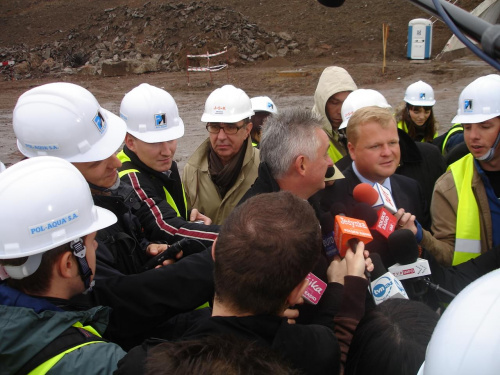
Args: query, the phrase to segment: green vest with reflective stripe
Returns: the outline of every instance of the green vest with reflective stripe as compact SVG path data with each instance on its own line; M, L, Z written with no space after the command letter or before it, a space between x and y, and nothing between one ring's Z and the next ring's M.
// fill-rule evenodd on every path
M474 167L473 155L469 154L456 162L450 165L449 169L451 169L457 191L458 199L458 205L456 223L456 230L455 249L453 261L453 265L457 265L475 257L479 256L481 251L479 209L472 190L472 182Z
M452 128L450 129L449 130L444 140L443 139L442 149L442 153L444 156L445 152L445 148L449 137L455 133L459 132L463 132L463 128L462 124L454 124Z
M330 139L329 143L330 143L328 150L328 154L331 159L334 163L338 161L343 158L343 156L337 149L334 145L332 141Z
M406 123L402 121L399 121L397 125L399 129L403 130L404 131L408 134L408 129ZM438 132L436 131L433 137L434 138L436 138L438 136ZM423 138L421 141L422 142L426 142Z
M50 371L66 354L71 352L81 347L92 344L99 343L103 343L103 341L91 341L81 344L77 345L53 357L41 364L29 373L29 375L43 375ZM101 337L101 335L91 326L84 326L79 322L75 322L72 326L77 328L81 328L91 333L96 336Z
M178 217L182 217L173 198L163 185L163 189L165 194L165 199L170 206L176 211ZM123 150L117 154L118 159L124 164L132 160L125 154ZM133 172L140 173L140 171L136 169L125 169L118 173L120 179L123 176ZM185 194L184 186L182 185L183 198L184 202L184 206L186 209L185 216L183 217L187 218L187 202Z

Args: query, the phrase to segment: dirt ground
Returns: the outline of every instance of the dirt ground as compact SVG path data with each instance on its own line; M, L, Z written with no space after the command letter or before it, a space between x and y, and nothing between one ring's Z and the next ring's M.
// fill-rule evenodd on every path
M0 81L0 160L7 166L20 160L22 156L17 150L12 125L12 112L18 97L24 92L38 85L62 80L82 85L93 93L102 106L118 114L122 96L134 87L144 82L161 87L170 92L176 101L186 127L184 138L179 139L176 158L181 169L187 159L208 135L200 120L206 98L212 90L225 84L230 83L245 90L249 96L267 95L272 98L279 109L298 107L312 108L314 92L319 76L326 65L309 65L301 67L260 67L229 69L229 80L225 72L214 74L214 82L211 86L207 75L202 73L191 76L191 86L187 85L185 72L171 73L159 73L124 77L94 78L67 77L14 81ZM385 95L390 104L396 107L400 105L406 88L411 83L421 79L431 84L434 88L436 97L435 114L441 125L440 133L447 129L456 111L458 98L462 89L477 76L496 72L492 68L475 58L468 57L446 63L432 61L389 64L387 69L392 72L389 79L381 74L381 64L373 63L364 63L344 65L354 78L360 88L372 88L378 90ZM298 71L306 76L282 76L283 72Z
M409 2L401 0L346 1L341 8L326 8L313 0L277 0L273 2L245 2L238 0L204 1L208 4L235 10L267 32L287 32L297 41L302 52L291 56L268 58L253 62L240 61L230 66L229 70L215 73L213 85L206 73L191 73L191 84L187 86L186 72L161 72L131 76L113 77L66 75L59 73L36 75L20 80L0 80L0 161L7 165L17 162L23 157L17 150L12 125L12 112L19 95L31 88L48 82L65 81L80 84L91 91L103 107L117 113L123 95L134 87L144 82L163 88L173 95L186 126L185 136L179 140L176 158L181 169L188 158L208 134L200 120L205 100L212 90L225 84L230 83L245 90L249 96L269 95L280 109L299 106L312 109L314 90L323 68L332 65L342 66L349 71L360 88L373 88L383 93L391 105L397 107L401 104L406 86L418 80L424 80L433 86L436 98L435 115L441 126L440 133L447 129L456 111L458 97L462 89L476 77L497 71L470 54L463 58L447 61L434 59L452 33L440 22L434 23L432 60L412 61L406 59L406 39L408 20L419 17L430 18ZM70 2L59 0L3 0L0 15L0 52L21 46L27 51L40 49L49 43L68 43L68 35L79 35L75 43L93 41L108 29L104 24L94 28L94 24L108 9L125 5L133 9L155 9L154 5L165 1L113 0ZM386 69L382 74L382 52L381 27L384 22L390 25ZM458 5L470 11L481 0L461 0ZM190 29L178 36L185 44L190 42ZM145 26L137 37L154 39L154 33L147 35ZM178 0L177 3L194 4L192 0ZM8 55L0 53L0 60ZM192 19L193 33L196 22ZM220 41L211 40L213 46Z

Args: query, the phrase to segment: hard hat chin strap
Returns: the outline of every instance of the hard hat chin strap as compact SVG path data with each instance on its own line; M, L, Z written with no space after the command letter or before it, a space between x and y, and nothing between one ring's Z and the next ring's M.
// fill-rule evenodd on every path
M499 132L494 143L490 149L485 154L481 156L476 158L477 160L482 161L487 161L485 162L492 160L495 154L495 150L498 145L500 141L500 132Z
M84 293L85 294L91 290L94 284L94 281L91 282L90 279L93 273L87 261L86 256L86 248L83 244L83 239L79 238L70 242L70 247L77 260L78 265L80 273L80 278L81 276L83 282L86 289Z

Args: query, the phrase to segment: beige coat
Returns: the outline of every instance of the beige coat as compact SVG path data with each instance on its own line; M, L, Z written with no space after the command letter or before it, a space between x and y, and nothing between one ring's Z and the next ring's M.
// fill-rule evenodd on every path
M431 210L432 224L431 229L435 236L424 230L423 238L420 244L433 254L436 259L442 264L446 266L451 266L453 258L454 252L458 203L458 196L451 170L449 170L436 181L431 206ZM481 252L483 253L492 249L493 245L492 234L492 224L491 215L485 188L477 169L474 167L472 182L472 191L478 204L481 236Z
M244 158L242 168L234 185L233 185L222 200L215 185L212 181L208 169L208 150L210 146L210 142L207 138L198 148L188 160L183 170L183 182L185 189L186 197L189 207L198 209L199 211L213 220L213 224L222 224L223 222L254 182L258 174L258 167L260 160L259 150L253 147L251 141L247 142L247 147Z

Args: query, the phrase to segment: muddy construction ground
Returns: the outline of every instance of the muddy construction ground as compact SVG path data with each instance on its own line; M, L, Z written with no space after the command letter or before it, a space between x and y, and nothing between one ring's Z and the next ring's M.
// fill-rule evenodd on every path
M436 98L435 115L441 126L440 133L447 129L456 111L458 97L462 89L476 77L497 71L470 54L450 60L435 59L451 34L439 20L433 27L433 52L431 60L413 61L406 59L406 36L409 19L430 17L404 0L372 0L368 2L348 0L341 8L324 8L313 0L302 1L246 2L231 0L196 2L179 0L175 3L111 0L81 2L10 0L3 0L0 16L0 61L15 59L17 64L24 64L23 69L0 72L0 160L9 166L21 159L12 129L12 111L19 96L25 91L40 84L62 81L80 84L92 92L103 107L117 113L123 95L134 87L144 82L163 88L173 95L186 126L185 136L179 141L176 157L181 169L187 159L208 134L200 120L205 100L212 90L228 83L244 89L250 96L269 95L280 109L295 107L312 108L314 90L322 70L329 65L342 66L350 72L359 88L372 88L381 91L395 108L401 104L406 86L418 80L424 80L433 86ZM213 74L213 85L207 73L191 73L188 86L185 68L185 54L220 50L225 45L231 52L229 69ZM132 58L142 60L157 59L156 71L138 75L106 76L102 75L102 65L105 60L118 61ZM385 70L382 74L382 23L390 24ZM463 1L457 4L470 11L479 1ZM160 20L169 20L167 24L161 24Z

